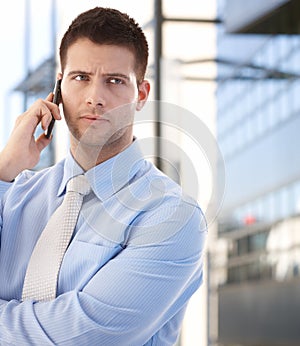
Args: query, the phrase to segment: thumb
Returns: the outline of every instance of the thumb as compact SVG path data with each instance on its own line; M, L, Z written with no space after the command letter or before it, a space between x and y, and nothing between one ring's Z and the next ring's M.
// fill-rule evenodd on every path
M54 96L53 92L50 92L46 98L46 100L52 102L53 100L53 96Z
M52 134L49 139L46 137L44 133L42 133L36 140L36 144L37 148L39 151L40 152L48 145L49 145L52 139Z

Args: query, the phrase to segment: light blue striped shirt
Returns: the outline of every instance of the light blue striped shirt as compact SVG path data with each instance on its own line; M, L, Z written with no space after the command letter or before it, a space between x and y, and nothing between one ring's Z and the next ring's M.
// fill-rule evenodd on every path
M51 215L62 202L67 182L71 177L83 173L70 154L67 158L54 166L38 172L25 171L12 183L0 182L1 209L0 214L1 247L0 254L0 345L90 345L113 346L172 345L176 342L187 302L202 282L202 260L206 229L204 217L200 209L193 200L183 194L180 187L144 159L136 142L118 155L84 173L92 186L93 193L86 197L72 240L64 257L58 278L57 298L49 302L21 301L22 288L27 265L36 242Z

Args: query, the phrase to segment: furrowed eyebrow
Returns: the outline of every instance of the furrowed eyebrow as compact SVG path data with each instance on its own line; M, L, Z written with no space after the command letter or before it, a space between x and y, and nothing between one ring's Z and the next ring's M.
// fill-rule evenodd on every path
M92 73L90 72L79 70L73 70L75 71L70 71L67 75L67 76L78 75L92 75Z
M128 80L130 80L130 77L128 75L121 73L107 73L103 75L105 76L103 77L119 77ZM71 71L66 75L70 76L77 75L92 75L93 73L87 71L77 70L73 70L75 71Z
M109 77L118 77L128 80L130 80L129 76L126 75L121 73L106 73L108 74L104 74L104 76Z

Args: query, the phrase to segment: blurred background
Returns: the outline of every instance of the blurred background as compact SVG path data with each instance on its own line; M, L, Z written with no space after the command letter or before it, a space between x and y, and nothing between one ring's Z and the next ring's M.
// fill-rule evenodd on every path
M126 12L141 24L149 41L150 58L147 76L152 85L150 100L157 100L166 105L165 111L172 111L175 104L181 111L174 115L182 122L182 129L162 128L165 114L159 106L152 111L153 126L145 128L135 127L138 137L160 137L176 144L179 152L159 141L153 147L153 157L163 158L156 162L162 170L180 183L186 191L199 201L209 220L209 235L205 253L204 285L190 300L178 346L275 346L300 345L300 331L298 319L300 312L300 217L300 157L298 152L300 121L300 2L296 0L209 0L160 0L100 1L11 0L3 4L0 12L2 81L0 85L0 150L5 145L17 116L39 97L44 98L53 88L56 74L59 70L57 50L61 38L73 18L81 12L95 6L113 7ZM63 157L68 149L68 138L65 125L61 122L55 126L54 138L50 146L44 151L37 170L55 163ZM185 131L189 122L197 117L200 136L204 136L203 127L216 144L215 155L208 155L200 140Z

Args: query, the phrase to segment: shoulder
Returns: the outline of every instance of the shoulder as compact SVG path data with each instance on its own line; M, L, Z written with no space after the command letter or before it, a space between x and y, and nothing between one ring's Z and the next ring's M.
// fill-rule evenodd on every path
M197 201L185 194L181 187L171 179L152 165L150 165L146 174L144 175L139 187L139 193L133 189L131 193L134 194L135 204L139 211L130 232L131 236L131 240L135 243L142 242L160 242L173 237L187 236L190 240L199 238L199 235L206 236L207 227L204 215Z
M188 213L186 214L195 213L203 216L202 211L197 201L187 194L184 191L180 185L158 169L152 163L146 163L147 169L140 184L142 186L141 191L142 199L146 202L150 203L152 207L151 210L162 211L168 208L172 209L181 214Z
M56 180L60 177L61 178L64 167L64 160L50 167L48 167L38 171L30 170L26 170L19 174L15 180L11 185L7 192L8 196L25 193L26 194L29 190L38 189L44 186L50 186Z

